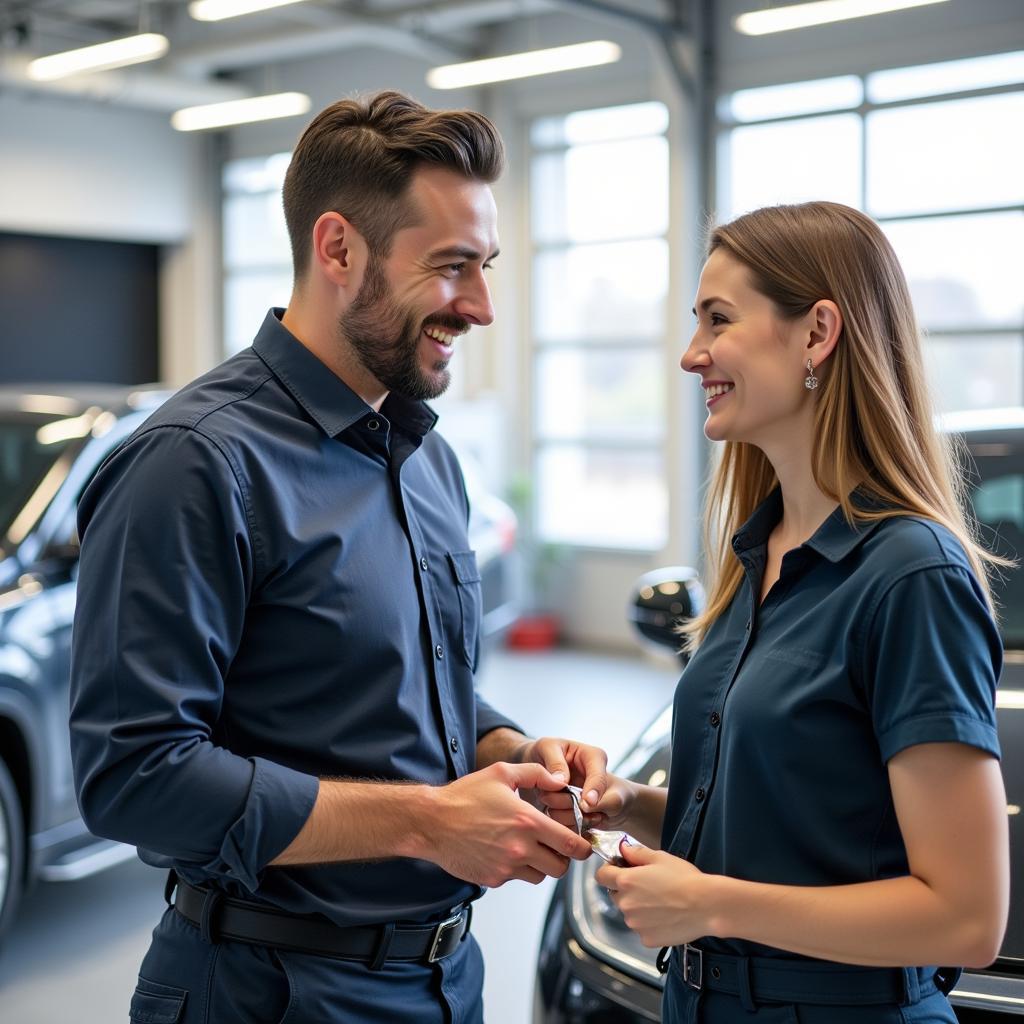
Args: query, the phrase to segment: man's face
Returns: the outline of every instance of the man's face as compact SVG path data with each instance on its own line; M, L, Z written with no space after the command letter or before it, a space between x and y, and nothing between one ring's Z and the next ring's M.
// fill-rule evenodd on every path
M413 224L396 232L387 260L371 252L357 297L339 319L339 330L367 370L389 391L396 391L415 399L433 399L444 393L450 382L449 362L460 337L474 325L486 326L493 321L493 309L484 273L497 253L496 209L489 186L444 169L424 168L416 172L408 195L417 214Z

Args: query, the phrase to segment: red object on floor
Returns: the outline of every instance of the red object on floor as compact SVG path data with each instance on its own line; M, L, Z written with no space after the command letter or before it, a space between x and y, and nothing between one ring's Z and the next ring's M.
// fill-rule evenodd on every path
M552 614L532 614L521 617L509 627L506 637L506 647L518 650L546 650L556 645L559 638L561 624L559 618Z

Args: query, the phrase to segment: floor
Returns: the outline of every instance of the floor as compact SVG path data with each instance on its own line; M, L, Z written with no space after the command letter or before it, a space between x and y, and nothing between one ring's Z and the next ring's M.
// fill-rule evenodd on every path
M19 919L0 956L0 1024L52 1024L73 1018L77 1024L109 1024L125 1020L139 962L148 944L149 933L162 908L163 875L136 861L78 883L40 885L27 897ZM669 662L557 649L540 655L493 651L480 674L480 689L486 699L535 735L564 735L604 746L614 763L670 698L676 674ZM476 908L473 927L489 966L484 990L488 1024L528 1024L532 1005L533 969L541 925L553 884L550 880L535 887L515 882L489 892Z

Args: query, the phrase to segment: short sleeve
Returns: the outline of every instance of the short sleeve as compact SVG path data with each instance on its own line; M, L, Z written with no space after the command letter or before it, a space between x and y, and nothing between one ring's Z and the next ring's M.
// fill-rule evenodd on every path
M907 747L928 742L960 742L1000 757L995 718L995 691L1002 664L1002 648L997 626L991 616L978 581L966 567L947 564L915 569L895 582L881 598L869 622L865 641L864 678L873 723L883 763Z

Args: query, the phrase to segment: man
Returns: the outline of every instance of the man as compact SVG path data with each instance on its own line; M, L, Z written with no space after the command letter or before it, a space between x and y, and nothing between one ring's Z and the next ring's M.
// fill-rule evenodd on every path
M494 318L485 273L497 253L496 215L490 188L504 160L496 129L478 113L431 111L395 92L363 102L341 101L321 112L301 137L285 181L284 200L296 280L288 309L270 311L252 346L176 394L105 463L81 502L82 555L73 660L72 741L80 806L94 832L138 845L145 862L169 868L174 901L155 930L132 1003L132 1020L182 1022L480 1022L482 965L466 909L485 886L561 875L590 845L517 794L518 789L556 791L571 779L599 796L605 788L603 752L563 740L531 740L474 694L472 676L478 643L480 579L466 536L467 502L456 458L432 428L436 417L423 402L444 392L452 352L469 330Z

